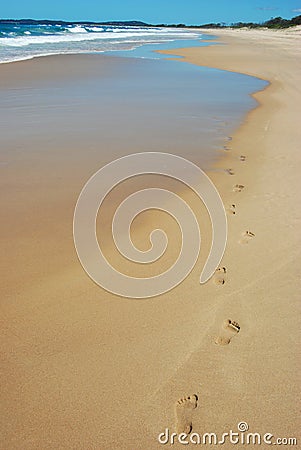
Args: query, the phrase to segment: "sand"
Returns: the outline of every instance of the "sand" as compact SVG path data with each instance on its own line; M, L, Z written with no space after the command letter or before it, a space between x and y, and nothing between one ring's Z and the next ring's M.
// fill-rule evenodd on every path
M5 225L3 244L5 256L0 266L6 274L2 294L3 362L1 432L1 447L7 449L154 449L162 447L156 439L167 427L172 431L215 432L221 437L222 432L236 431L238 422L247 422L251 432L270 433L276 437L297 437L298 424L299 322L299 301L300 227L301 209L298 201L300 152L300 70L299 57L300 37L296 32L242 31L211 32L221 37L221 45L168 52L183 55L188 62L252 75L270 81L270 87L254 95L260 106L248 114L243 124L220 152L221 157L214 171L210 174L221 194L228 212L229 232L227 248L219 271L206 285L200 286L198 278L209 247L206 242L196 267L186 280L171 292L150 300L130 300L119 298L100 289L86 276L77 260L70 233L76 193L73 188L85 182L78 169L75 182L65 189L59 203L52 193L52 183L60 182L54 178L37 190L43 174L33 181L24 177L24 189L30 186L38 220L24 218ZM10 208L18 207L27 198L20 189L10 195L18 200ZM46 199L57 206L45 215L38 209ZM13 254L17 271L6 269ZM195 198L185 191L184 195L194 206ZM148 226L157 217L149 217ZM227 442L222 448L233 448ZM34 233L27 233L34 224Z

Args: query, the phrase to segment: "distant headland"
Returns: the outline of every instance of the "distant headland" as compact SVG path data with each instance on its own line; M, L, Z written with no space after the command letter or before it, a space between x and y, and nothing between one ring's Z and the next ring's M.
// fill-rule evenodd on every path
M276 17L262 23L246 22L239 22L228 24L222 22L214 23L215 22L197 25L187 25L182 23L174 24L151 24L140 21L108 21L104 22L90 21L73 21L51 20L45 19L41 20L29 19L0 19L0 24L11 24L13 23L21 25L34 25L38 24L47 25L68 25L105 26L150 27L195 28L199 28L203 29L210 28L265 28L276 29L287 28L299 25L301 25L301 15L293 17L292 19L284 19L281 17Z

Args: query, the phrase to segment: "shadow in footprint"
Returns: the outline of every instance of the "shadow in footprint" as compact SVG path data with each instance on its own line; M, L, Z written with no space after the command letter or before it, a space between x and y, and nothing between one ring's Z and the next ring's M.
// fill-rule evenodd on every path
M246 186L239 184L237 184L233 186L233 191L236 192L241 192L244 188Z
M224 321L220 335L216 338L215 343L219 345L229 345L233 337L239 333L240 329L240 327L238 323L229 319L228 319Z
M234 169L228 168L224 170L227 172L225 173L228 173L229 175L233 175L236 173L232 170Z
M255 234L253 232L249 231L244 231L246 232L242 233L242 236L239 242L241 244L248 244L255 236Z
M187 397L184 397L178 400L175 405L176 425L177 433L184 433L189 434L192 430L192 423L193 413L194 409L196 409L198 401L198 396L195 394Z
M214 278L214 280L215 284L220 285L224 285L226 281L226 272L227 272L225 267L219 267L216 271L213 278Z
M235 215L236 213L236 206L237 205L233 204L229 206L228 209L229 214Z

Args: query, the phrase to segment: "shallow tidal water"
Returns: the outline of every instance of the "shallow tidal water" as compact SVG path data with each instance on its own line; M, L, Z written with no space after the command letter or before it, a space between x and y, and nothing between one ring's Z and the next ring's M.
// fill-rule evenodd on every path
M249 94L264 87L265 83L252 77L208 68L198 67L184 62L161 59L118 57L99 55L69 55L44 57L0 66L0 126L1 162L5 161L3 154L21 149L24 158L33 147L52 158L50 152L68 152L68 156L80 151L88 158L90 153L99 155L99 160L106 162L129 153L149 151L169 152L183 156L199 164L206 170L219 155L217 151L222 148L225 138L233 132L243 120L245 114L257 104Z

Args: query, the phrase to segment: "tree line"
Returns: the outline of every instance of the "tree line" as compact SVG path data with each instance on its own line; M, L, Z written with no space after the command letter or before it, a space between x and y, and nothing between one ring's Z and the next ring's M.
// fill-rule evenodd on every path
M276 17L269 20L261 23L247 22L239 22L235 23L227 24L223 22L215 23L210 23L199 25L190 25L188 26L184 24L168 24L170 25L162 24L155 26L165 27L188 28L249 28L259 28L282 29L292 27L299 25L301 25L301 15L288 19L284 19L281 17Z

